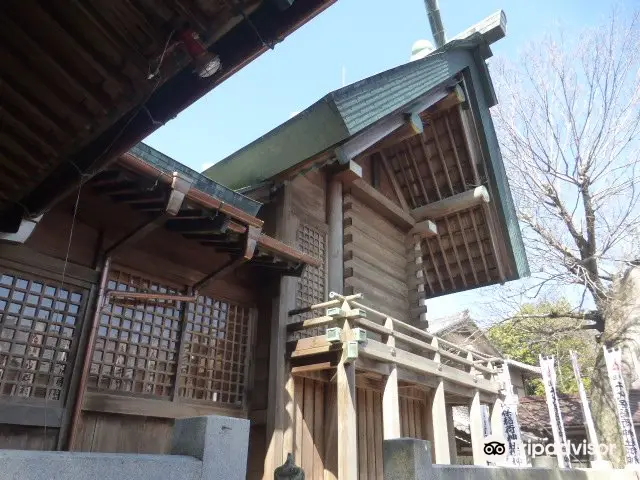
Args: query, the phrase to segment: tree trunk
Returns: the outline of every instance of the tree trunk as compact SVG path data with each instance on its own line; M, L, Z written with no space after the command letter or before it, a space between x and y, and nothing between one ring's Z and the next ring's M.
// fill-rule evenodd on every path
M605 330L601 343L610 347L617 347L622 349L623 370L624 378L627 389L640 388L640 379L634 367L633 355L637 355L640 350L640 267L632 267L615 283L610 303L605 310ZM624 467L625 455L618 418L604 358L602 347L598 353L592 379L590 397L592 410L600 444L616 447L612 455L609 447L609 459L615 467Z

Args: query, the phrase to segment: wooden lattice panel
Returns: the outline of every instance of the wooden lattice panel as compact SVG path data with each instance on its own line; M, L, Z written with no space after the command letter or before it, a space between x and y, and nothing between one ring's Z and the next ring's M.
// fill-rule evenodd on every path
M297 248L304 253L323 260L320 266L316 267L308 265L301 275L296 294L296 307L302 307L322 302L325 300L326 273L324 261L326 253L327 237L325 232L306 224L301 223L297 230L296 234ZM318 328L295 334L299 337L319 335L324 333L324 328ZM299 321L317 316L319 312L311 312L294 317L291 321Z
M60 286L57 282L21 273L0 270L0 395L31 398L63 403L67 384L71 371L71 364L80 330L87 291L71 285Z
M98 390L107 390L168 397L173 393L178 355L182 302L159 300L133 300L110 298L103 307L88 382L89 386ZM134 292L154 292L166 294L179 293L174 289L156 282L127 273L113 270L110 274L107 289Z
M250 308L200 295L196 304L189 303L183 349L178 393L180 397L236 405L242 405L245 398L245 390L247 379L248 354L250 346L251 312Z

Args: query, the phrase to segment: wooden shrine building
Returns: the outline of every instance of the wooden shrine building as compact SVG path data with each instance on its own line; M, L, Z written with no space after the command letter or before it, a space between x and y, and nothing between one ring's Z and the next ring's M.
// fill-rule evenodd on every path
M174 418L211 414L247 417L257 323L261 315L269 315L271 299L278 291L268 288L282 275L300 275L304 264L319 265L318 261L264 234L262 221L253 215L261 205L214 182L141 144L44 215L31 232L6 237L0 248L0 448L163 453L170 446Z
M474 463L484 464L481 403L493 408L500 399L500 386L491 357L436 338L427 332L426 300L437 296L509 281L528 275L528 265L503 164L489 110L497 102L485 61L490 54L489 44L504 35L504 15L500 12L472 33L452 41L425 57L334 91L283 124L207 170L205 175L266 204L260 212L274 237L321 261L320 266L307 265L300 278L284 277L280 285L280 300L269 323L259 324L255 376L252 407L251 478L268 478L290 451L311 478L367 479L382 478L382 440L402 436L432 439L436 463L450 463L453 442L452 406L469 405ZM492 415L495 426L501 422L500 415Z
M489 110L497 102L485 62L492 42L504 36L504 18L500 13L471 34L452 40L430 55L335 91L271 132L200 174L142 143L108 163L101 153L153 129L138 116L167 119L223 79L219 74L205 89L184 69L147 95L167 94L131 116L121 116L124 130L106 124L89 128L91 138L69 143L75 157L62 152L30 186L17 180L10 196L2 190L0 237L0 448L115 452L168 453L175 418L214 414L251 419L249 478L269 478L291 451L310 479L382 479L382 439L403 436L432 439L436 463L451 463L452 406L469 405L473 462L483 465L481 405L499 405L501 391L493 358L427 334L426 300L437 296L509 281L528 274L528 266ZM284 35L332 2L299 1L281 15L269 17L278 2L257 2L253 24ZM237 69L263 48L241 42L244 29L230 25L230 32L214 42ZM12 156L2 167L15 173L29 163ZM112 30L107 21L90 12L100 35ZM50 109L40 105L27 110L44 122ZM212 0L195 0L189 4L218 4ZM10 134L0 139L14 145Z

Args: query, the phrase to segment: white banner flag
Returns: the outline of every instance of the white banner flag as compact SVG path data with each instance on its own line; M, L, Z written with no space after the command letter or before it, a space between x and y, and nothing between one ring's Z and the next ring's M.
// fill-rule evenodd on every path
M501 375L505 390L505 398L501 405L502 409L501 413L503 428L503 433L507 448L507 453L506 464L521 467L529 466L524 449L521 433L517 416L518 397L513 391L508 366L505 362Z
M601 461L602 457L590 407L582 379L577 353L574 351L570 351L570 352L574 373L576 380L582 405L583 414L587 430L587 434L589 442L593 450L594 460Z
M619 420L622 431L622 439L625 447L627 464L640 464L640 452L629 405L629 399L622 373L622 358L620 349L613 349L609 350L603 346L606 364L616 406Z
M552 431L554 438L554 442L559 468L571 468L571 462L568 453L566 435L562 418L556 384L555 358L552 356L544 358L540 355L540 364L543 382L544 384Z
M489 406L485 404L481 404L481 409L483 428L483 433L484 437L491 435L491 431L490 416Z

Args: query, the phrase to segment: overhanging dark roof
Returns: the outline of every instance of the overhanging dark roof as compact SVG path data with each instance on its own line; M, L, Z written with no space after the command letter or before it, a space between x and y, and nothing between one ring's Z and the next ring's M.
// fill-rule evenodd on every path
M0 6L0 71L3 81L3 131L0 135L0 231L16 231L23 216L35 216L73 189L82 174L91 174L127 150L262 53L269 49L336 0L307 0L291 2L272 0L191 0L187 2L144 1L133 2L2 2ZM211 77L201 78L194 71L193 61L179 42L180 35L191 31L199 34L209 52L219 56L223 68Z

